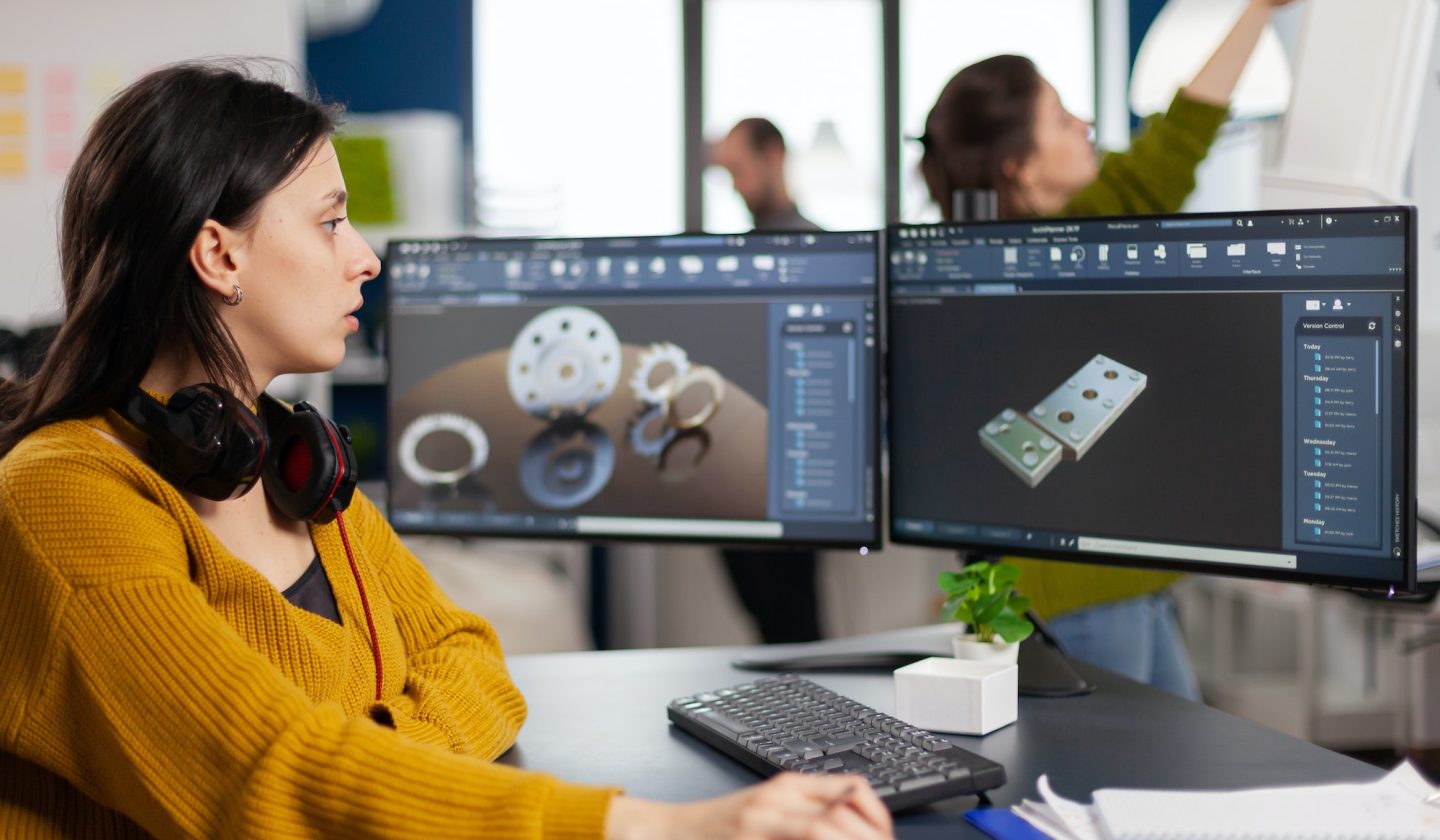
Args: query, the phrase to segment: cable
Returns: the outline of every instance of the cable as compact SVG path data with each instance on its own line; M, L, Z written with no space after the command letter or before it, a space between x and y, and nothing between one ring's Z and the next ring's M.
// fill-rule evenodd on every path
M375 699L379 702L382 698L383 671L377 633L366 591L353 555L348 537L348 533L343 520L343 514L337 512L336 519L351 571L358 589L369 633L372 654L375 667L376 681Z

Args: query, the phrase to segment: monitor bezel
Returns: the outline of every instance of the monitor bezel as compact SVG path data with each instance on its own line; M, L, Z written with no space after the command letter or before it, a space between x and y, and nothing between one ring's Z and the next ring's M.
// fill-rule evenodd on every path
M1041 560L1132 569L1183 572L1323 585L1339 588L1392 593L1414 593L1417 588L1417 446L1418 285L1417 209L1406 204L1357 207L1299 208L1279 210L1066 217L1058 221L1069 223L1102 223L1128 219L1158 221L1163 219L1244 218L1278 217L1330 213L1395 212L1405 216L1404 322L1408 324L1405 354L1406 382L1403 402L1405 459L1403 545L1405 573L1403 582L1333 576L1236 565L1179 561L1165 558L1075 553L1038 547L1022 549L974 540L940 538L896 531L894 494L899 470L891 458L888 472L886 508L890 513L886 536L891 544L933 547L996 555L1022 556ZM888 225L884 233L884 252L893 247L901 229L932 228L941 225L984 228L1047 221L1016 218L969 222L937 222ZM893 357L886 342L883 403L892 412L890 384L893 380ZM887 257L885 336L892 336L894 330Z
M551 531L519 531L476 528L462 531L392 523L391 478L398 469L393 441L393 380L387 375L385 380L386 514L397 534L515 540L581 542L594 545L655 544L696 545L778 550L815 549L863 549L876 552L884 546L887 494L882 475L885 456L882 408L886 363L883 351L888 299L884 254L885 230L773 231L757 230L734 233L687 233L660 235L489 237L470 235L446 237L403 237L387 240L382 268L386 280L385 323L394 324L394 296L385 269L399 244L444 244L459 242L502 246L508 243L558 242L655 241L685 237L731 237L802 236L807 234L819 237L869 235L874 236L875 284L874 289L878 339L874 349L874 394L869 441L874 460L869 490L875 506L871 540L772 538L734 538L719 536L683 536L638 534L612 535ZM394 342L386 340L385 357L387 371L393 369Z

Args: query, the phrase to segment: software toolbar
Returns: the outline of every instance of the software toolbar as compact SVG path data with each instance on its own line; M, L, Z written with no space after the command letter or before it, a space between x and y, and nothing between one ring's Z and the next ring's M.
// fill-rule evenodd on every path
M877 233L862 232L854 234L714 236L580 240L464 240L398 243L386 268L397 303L464 303L467 299L498 303L527 294L626 294L639 290L667 293L761 290L766 293L829 288L875 288L877 270L856 277L854 255L874 251Z
M1028 286L1062 281L1067 288L1084 289L1136 280L1174 279L1176 289L1188 288L1186 281L1234 277L1236 289L1262 280L1288 282L1290 277L1307 284L1357 274L1402 273L1405 266L1404 238L1397 216L1295 216L1292 223L1273 218L1257 220L1204 219L992 225L985 228L946 226L902 229L888 256L895 294L1002 294L1022 292Z

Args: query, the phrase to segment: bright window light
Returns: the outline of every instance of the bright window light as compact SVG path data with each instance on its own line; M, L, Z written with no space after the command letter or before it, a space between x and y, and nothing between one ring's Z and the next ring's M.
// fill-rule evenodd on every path
M628 0L622 3L575 0L477 0L475 7L475 88L477 216L489 234L611 235L672 233L683 228L681 4L672 0Z

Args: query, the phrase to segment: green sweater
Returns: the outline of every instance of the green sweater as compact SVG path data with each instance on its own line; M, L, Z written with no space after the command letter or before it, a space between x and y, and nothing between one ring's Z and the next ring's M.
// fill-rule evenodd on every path
M1096 180L1073 198L1060 215L1074 217L1176 212L1195 186L1195 170L1208 151L1227 116L1226 108L1203 103L1178 92L1166 114L1152 117L1126 152L1106 154ZM1020 586L1042 617L1052 617L1095 605L1158 592L1176 580L1178 574L1101 567L1072 563L1008 558L1021 567Z

